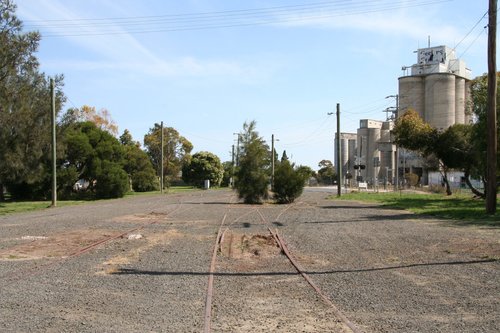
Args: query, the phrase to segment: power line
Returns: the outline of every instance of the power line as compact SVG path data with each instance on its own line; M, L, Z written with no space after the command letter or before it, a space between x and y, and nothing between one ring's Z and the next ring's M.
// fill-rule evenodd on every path
M476 23L462 39L459 43L457 43L453 49L454 50L468 37L479 24L488 14L488 11L485 12L485 13Z
M373 1L361 1L355 2L343 0L334 1L250 9L244 9L196 13L127 17L38 20L25 21L25 28L52 31L43 35L47 37L90 36L106 35L137 34L180 31L203 30L288 23L330 18L342 16L363 14L387 11L399 9L425 6L454 1L452 0L417 0L410 2L401 0L387 2Z

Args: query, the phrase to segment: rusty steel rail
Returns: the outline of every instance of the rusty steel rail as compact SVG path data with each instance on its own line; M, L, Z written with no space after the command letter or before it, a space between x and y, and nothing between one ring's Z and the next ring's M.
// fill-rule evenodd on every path
M212 311L212 303L214 292L214 277L216 273L216 259L225 234L233 224L242 218L256 211L260 217L260 221L265 225L284 255L287 257L291 264L297 271L314 290L317 294L326 304L330 306L337 317L341 321L354 333L361 333L363 332L343 314L337 307L321 290L307 274L304 270L294 258L290 252L282 236L275 230L271 229L271 224L264 216L257 207L241 215L230 223L225 225L227 217L228 211L226 211L219 226L214 246L213 245L212 256L209 271L209 275L205 305L203 333L211 333ZM287 205L277 216L275 220L278 221L281 216L294 205Z
M291 263L296 269L298 273L302 275L303 277L322 299L325 303L329 305L340 320L350 328L353 333L362 333L362 331L343 314L337 307L321 290L312 280L302 268L299 264L292 256L285 242L276 230L275 234L278 240L280 247Z
M262 222L269 225L268 229L271 234L276 241L282 252L288 259L297 271L315 291L321 298L326 304L330 306L335 314L344 324L350 328L353 333L362 333L362 331L343 314L337 307L321 290L313 281L307 274L304 270L291 254L283 238L279 234L277 229L274 231L271 229L270 224L260 211L258 211ZM290 205L280 213L276 219L277 221L283 213L291 207Z
M209 333L211 330L211 320L213 292L214 275L215 273L216 258L219 250L219 245L223 234L222 230L225 221L227 217L227 212L223 217L221 221L213 250L209 271L209 275L205 305L204 326L203 333Z

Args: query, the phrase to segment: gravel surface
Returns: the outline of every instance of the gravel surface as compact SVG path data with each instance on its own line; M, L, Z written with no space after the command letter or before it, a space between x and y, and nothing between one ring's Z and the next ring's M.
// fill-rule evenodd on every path
M500 229L474 226L457 226L447 221L418 218L411 213L351 202L324 200L327 194L320 191L308 191L293 205L265 205L251 206L237 203L233 193L224 189L171 195L138 196L0 217L0 332L202 332L210 263L218 229L224 218L225 226L215 272L211 327L214 332L351 332L335 315L333 309L320 298L291 265L276 245L267 228L271 226L284 237L292 254L311 278L346 317L363 332L500 332ZM87 247L107 239L111 239L97 246Z

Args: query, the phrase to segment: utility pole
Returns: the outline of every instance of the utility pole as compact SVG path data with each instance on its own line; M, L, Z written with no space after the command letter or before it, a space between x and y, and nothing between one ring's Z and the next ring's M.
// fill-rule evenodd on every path
M274 141L274 134L272 134L272 138L271 153L272 157L271 155L272 166L271 164L272 169L271 182L271 189L273 188L274 184L275 165L275 158Z
M233 135L237 135L237 139L236 156L236 166L239 166L239 162L240 148L240 133L233 133Z
M336 159L337 167L337 196L339 197L341 196L342 184L342 175L341 154L341 150L340 119L340 105L338 102L336 106L337 128L337 160Z
M233 143L232 148L232 162L231 177L230 184L233 189L234 187L234 182L235 164L235 147Z
M394 187L394 191L398 191L399 181L399 150L396 144L396 149L395 153L393 157L395 160L393 174ZM396 101L395 113L395 117L394 122L396 122L399 116L399 96L397 93L396 95L392 95L386 96L386 100L388 98L394 97Z
M160 182L161 192L163 195L164 189L164 136L163 125L163 121L161 121L161 145L160 143L161 149L161 171Z
M486 214L495 214L496 210L497 182L496 172L497 166L497 126L496 103L497 88L496 69L496 43L497 9L497 0L489 0L489 13L488 36L488 94L487 137L487 179L486 198Z
M52 77L50 80L51 108L51 116L52 138L52 202L51 206L56 208L57 204L57 178L56 169L56 123L55 100L55 85L54 80Z

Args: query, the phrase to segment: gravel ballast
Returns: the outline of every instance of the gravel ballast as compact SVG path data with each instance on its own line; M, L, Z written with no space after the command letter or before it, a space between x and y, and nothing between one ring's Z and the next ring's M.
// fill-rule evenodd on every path
M0 217L0 332L202 332L210 262L219 226L225 217L225 234L216 262L211 326L213 332L350 332L349 328L335 314L332 308L321 299L297 272L277 247L267 228L276 229L285 240L291 253L314 282L348 319L365 332L500 332L500 262L500 229L475 226L456 226L450 221L421 218L407 212L352 202L326 200L327 193L307 190L294 205L245 205L238 203L233 192L226 190L199 191L172 195L147 195ZM88 246L109 238L113 239L88 249Z

